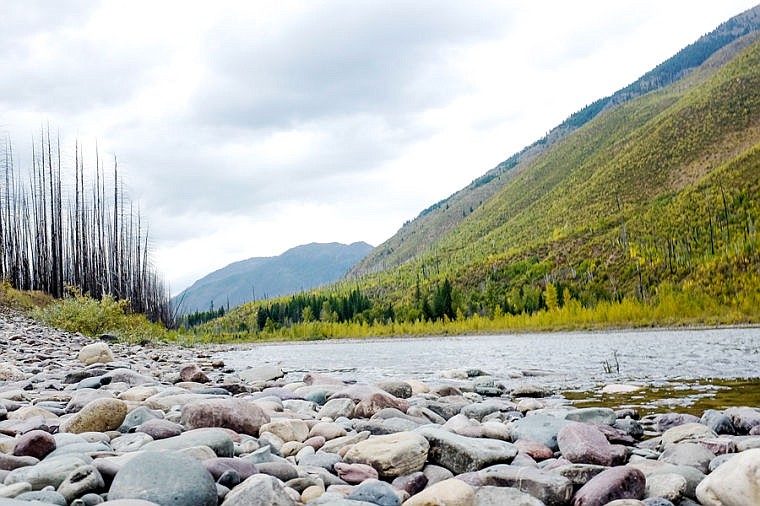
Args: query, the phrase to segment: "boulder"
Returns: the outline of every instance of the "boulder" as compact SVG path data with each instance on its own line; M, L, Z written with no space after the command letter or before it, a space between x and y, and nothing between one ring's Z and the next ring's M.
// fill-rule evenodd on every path
M422 435L411 432L400 432L400 433L378 436L373 436L357 443L345 454L344 460L349 463L360 463L370 465L378 471L380 477L384 479L391 479L421 470L427 460L430 446L427 439Z
M624 446L610 444L602 432L593 425L578 423L572 423L562 428L559 432L557 438L558 447L564 458L574 463L594 464L605 466L612 466L622 464L625 460L627 453Z
M82 364L87 365L98 363L106 363L114 361L114 357L112 352L106 343L102 342L96 342L82 347L78 354L78 359Z
M752 449L735 455L720 466L703 480L697 487L696 492L697 499L704 506L740 506L760 504L760 449Z
M513 444L503 441L491 439L473 438L451 433L442 429L423 427L414 431L426 439L430 446L428 457L429 462L446 468L457 474L476 471L495 464L506 464L512 461L517 454L518 450Z
M120 469L115 476L108 493L108 500L123 499L140 499L154 502L163 506L182 506L190 504L197 506L217 506L217 490L212 476L202 464L193 458L176 452L144 452L135 456Z
M230 429L238 433L257 436L262 425L270 422L270 417L259 406L252 402L237 398L212 398L191 402L182 406L181 423L188 429L212 427L218 427Z

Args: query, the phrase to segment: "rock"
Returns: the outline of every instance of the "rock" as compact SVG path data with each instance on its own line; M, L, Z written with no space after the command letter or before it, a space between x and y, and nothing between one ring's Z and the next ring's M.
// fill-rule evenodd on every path
M687 423L670 428L662 434L662 446L684 442L695 442L704 439L717 438L716 432L701 423Z
M760 437L756 436L736 436L733 440L735 445L736 451L741 452L751 449L756 449L760 448Z
M124 420L117 430L126 433L135 428L141 424L153 419L162 419L161 412L152 410L145 406L139 406L127 414Z
M407 399L412 397L412 388L410 384L406 382L402 381L387 381L376 384L376 386L395 397L401 399Z
M143 433L155 440L164 439L180 435L182 433L183 429L182 425L163 419L152 419L142 423L135 427L134 429L136 433Z
M581 408L570 411L566 414L565 419L572 421L589 424L596 424L613 425L617 418L614 410L607 408Z
M709 470L709 463L716 456L711 451L696 443L681 443L674 445L668 445L660 456L658 460L677 465L685 465L694 467L706 474Z
M31 484L33 490L39 490L45 487L50 486L57 488L71 472L83 465L92 464L92 458L82 455L62 455L58 457L50 457L32 466L18 468L11 471L6 477L4 481L4 485L10 485L15 483L24 482Z
M538 398L551 396L553 392L547 387L540 385L526 383L517 386L512 390L511 394L513 398L522 397Z
M257 405L252 402L237 398L211 398L188 403L182 407L180 422L188 429L211 427L220 427L230 429L238 433L257 436L262 425L270 422L270 417Z
M308 437L322 436L326 440L330 440L347 435L346 429L342 425L332 422L320 422L312 426L308 434Z
M667 413L658 415L655 418L655 424L658 431L664 432L673 427L689 423L699 423L700 419L693 415L676 413Z
M67 500L60 494L53 490L41 490L37 491L33 491L25 492L16 496L17 500L22 501L27 504L35 504L42 503L46 505L51 504L61 506L67 506ZM4 506L5 500L0 499L0 506Z
M60 424L59 431L64 432L78 433L87 432L104 432L117 429L122 423L127 413L128 409L127 405L124 401L113 398L100 398L87 403L82 409L73 416Z
M108 499L141 499L151 501L164 506L192 504L198 506L217 506L217 493L215 484L211 475L201 463L190 457L174 452L144 452L133 457L118 471L108 492Z
M480 480L483 486L513 487L540 500L547 506L564 506L569 503L573 495L573 485L571 481L560 475L528 467L521 467L506 465L497 465L479 471Z
M517 448L509 442L487 439L472 438L450 433L441 429L424 427L416 430L416 433L425 437L430 446L428 457L429 462L445 467L455 474L477 471L485 467L495 464L505 464L511 462L517 454Z
M701 418L700 422L718 434L723 434L734 435L736 431L730 418L720 411L714 410L705 410Z
M554 456L554 452L544 444L535 441L524 439L520 439L514 442L515 447L517 448L519 452L528 455L533 459L537 461L553 458Z
M333 420L341 417L352 418L356 404L353 400L346 398L335 398L327 401L318 412L318 418L329 418Z
M358 501L365 501L380 506L401 506L401 500L390 484L374 479L369 479L364 481L352 490L347 499Z
M372 466L368 464L358 463L350 463L340 462L334 464L334 470L341 479L348 483L357 484L369 479L377 479L379 476L378 471Z
M46 431L40 430L33 430L18 437L13 450L13 455L18 456L26 456L33 457L37 459L42 459L56 448L56 442L54 437Z
M181 366L180 371L180 377L181 381L185 382L206 383L210 381L207 375L203 371L200 366L194 363L189 363Z
M406 492L411 496L415 495L425 488L428 483L428 479L423 472L416 472L411 474L399 477L393 480L392 486L399 490L402 490Z
M257 467L252 463L243 459L235 458L220 458L218 457L202 461L202 463L212 476L214 480L219 480L225 472L232 470L241 478L242 481L259 472Z
M187 448L201 446L205 446L209 448L219 457L232 457L234 454L234 442L228 433L222 429L212 428L207 429L199 429L188 431L174 437L153 441L146 444L142 447L145 451L168 450L181 450Z
M557 436L560 430L565 426L574 423L567 420L552 416L546 415L531 415L510 423L508 427L512 435L512 440L523 439L527 439L536 441L550 448L554 451L558 451Z
M262 425L258 428L260 433L269 432L276 435L285 442L293 441L304 442L309 436L309 428L304 421L295 419L275 419L270 422Z
M697 498L703 506L739 506L760 504L760 449L751 449L733 456L709 475L697 486L696 493Z
M640 499L644 497L646 481L644 474L637 469L625 466L617 466L604 471L593 478L575 493L573 506L603 506L612 501L620 499Z
M114 361L114 357L112 352L107 344L103 342L97 342L84 346L79 352L78 359L82 364L87 365L98 363L108 363Z
M257 474L250 477L230 491L226 496L221 506L295 506L295 502L288 494L279 480L270 476L261 474Z
M570 480L575 486L579 487L584 485L594 477L608 468L604 466L589 464L565 464L551 469L551 472L558 474Z
M664 473L660 474L654 474L646 478L645 498L663 498L673 502L680 500L684 495L687 489L687 481L683 476L673 473Z
M543 502L536 498L517 489L504 487L485 486L478 488L475 497L475 506L545 506Z
M642 426L638 421L631 418L624 418L622 419L617 419L614 424L613 427L636 439L641 439L644 434L644 430Z
M380 477L384 479L391 479L418 471L422 469L428 457L429 444L427 439L422 435L410 432L399 433L381 436L373 436L357 443L345 454L344 460L349 463L361 463L370 465L378 471Z
M239 377L245 382L250 383L265 382L281 378L284 376L284 372L280 367L272 365L264 365L243 370L239 373Z
M104 479L95 467L91 465L84 465L77 468L69 474L59 486L57 492L63 496L68 503L85 494L91 492L98 492L104 489L105 486Z
M619 445L611 445L603 434L593 425L578 423L572 423L562 428L559 432L557 438L559 449L563 457L574 463L595 464L605 466L612 466L622 464L627 456L625 448Z
M11 382L22 381L26 379L26 374L14 365L7 363L0 363L0 381L7 382Z
M135 432L136 433L125 434L119 437L113 439L110 443L111 448L116 452L133 452L142 449L147 444L155 440L150 436L148 434Z
M756 426L760 425L760 410L749 407L732 407L725 410L724 413L731 421L738 434L747 434Z
M18 468L32 466L38 463L39 459L29 456L16 456L7 454L0 452L0 470L7 471L11 471Z
M417 494L413 496L403 503L403 506L473 506L475 498L475 490L471 486L460 480L452 478L434 484Z
M644 388L636 385L618 384L608 384L602 388L601 392L604 394L614 394L631 393L636 392Z

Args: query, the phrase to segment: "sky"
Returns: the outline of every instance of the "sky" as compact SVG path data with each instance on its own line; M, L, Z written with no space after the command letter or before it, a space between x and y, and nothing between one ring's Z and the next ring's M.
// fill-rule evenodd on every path
M454 193L594 100L612 94L724 21L756 4L757 0L486 1L411 0L141 1L0 0L0 135L13 141L17 166L30 166L32 141L45 124L60 133L64 155L72 159L75 140L83 145L86 168L94 165L95 144L103 160L117 159L128 197L140 207L143 220L149 222L153 261L174 295L213 270L249 257L277 255L292 247L312 242L381 243L426 207Z

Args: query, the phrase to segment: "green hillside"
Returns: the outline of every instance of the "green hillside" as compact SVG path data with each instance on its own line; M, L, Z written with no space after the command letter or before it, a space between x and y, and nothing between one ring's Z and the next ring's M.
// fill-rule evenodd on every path
M760 211L760 42L755 31L724 45L678 81L609 107L540 147L532 146L445 201L432 206L383 245L346 280L318 293L243 307L213 324L216 332L264 332L295 337L348 334L465 331L505 328L514 325L592 324L596 321L611 324L725 323L756 321L760 318L760 251L756 225Z

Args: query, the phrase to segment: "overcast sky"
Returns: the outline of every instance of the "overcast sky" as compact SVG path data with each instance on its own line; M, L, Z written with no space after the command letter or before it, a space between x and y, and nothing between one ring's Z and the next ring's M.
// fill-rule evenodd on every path
M438 0L256 1L56 1L0 0L0 133L9 135L17 149L17 164L28 167L30 157L24 154L43 123L59 130L69 152L75 137L85 144L91 167L96 139L103 159L117 156L131 199L140 203L143 219L149 221L154 260L175 294L210 271L247 257L276 255L293 246L311 242L382 242L427 206L455 192L595 99L611 94L730 17L752 7L756 0L453 1Z

